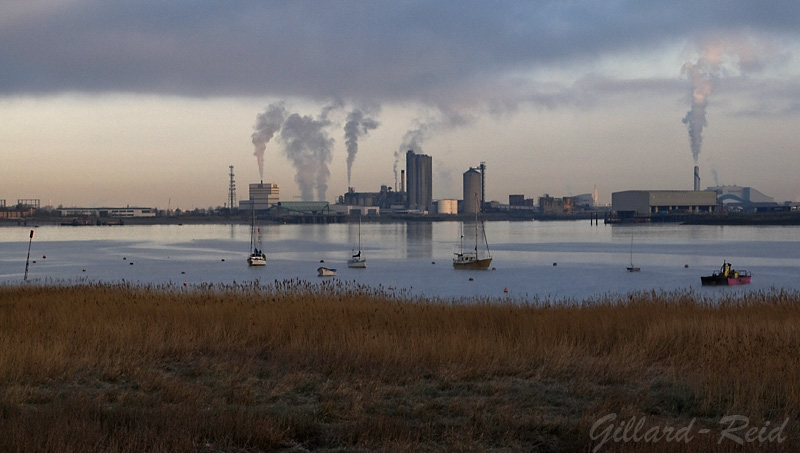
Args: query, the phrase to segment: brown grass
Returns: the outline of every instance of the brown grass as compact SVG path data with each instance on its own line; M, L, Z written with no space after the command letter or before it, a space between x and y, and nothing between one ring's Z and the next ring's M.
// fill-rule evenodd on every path
M425 301L405 294L334 281L318 285L299 280L269 284L188 287L111 284L0 286L0 451L260 451L318 449L405 451L589 451L599 442L589 435L596 420L609 413L646 420L646 426L705 426L713 432L684 443L607 442L601 451L652 449L696 451L741 451L739 445L727 439L719 443L720 419L727 414L746 415L753 425L779 425L789 416L783 443L746 443L743 448L794 449L800 446L798 420L800 400L800 294L775 291L707 300L692 292L648 292L581 302Z

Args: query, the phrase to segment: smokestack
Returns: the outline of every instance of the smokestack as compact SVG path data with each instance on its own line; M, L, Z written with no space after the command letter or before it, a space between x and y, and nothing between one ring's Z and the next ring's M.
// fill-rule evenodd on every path
M694 191L700 191L700 181L699 170L699 166L694 166Z
M400 187L400 192L403 193L404 193L405 189L404 180L405 182L405 171L403 170L401 170Z

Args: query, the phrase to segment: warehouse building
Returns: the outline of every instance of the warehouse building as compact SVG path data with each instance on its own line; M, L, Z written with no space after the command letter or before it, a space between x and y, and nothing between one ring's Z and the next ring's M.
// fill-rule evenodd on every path
M653 190L632 190L612 193L612 209L619 219L651 218L659 216L670 216L704 214L716 213L717 205L717 193L710 191Z

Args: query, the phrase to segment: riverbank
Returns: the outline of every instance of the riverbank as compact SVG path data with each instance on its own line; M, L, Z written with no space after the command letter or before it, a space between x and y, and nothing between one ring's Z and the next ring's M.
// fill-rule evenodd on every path
M784 212L742 213L728 213L724 215L719 215L698 217L684 223L688 225L729 225L766 226L791 226L800 225L800 211L786 211Z
M800 362L795 354L800 341L800 295L778 291L732 296L712 302L690 292L666 293L649 292L577 303L528 305L485 300L446 303L335 281L317 285L292 279L261 287L256 284L188 287L105 284L0 287L0 438L10 451L489 451L642 451L745 451L759 449L791 451L800 447ZM742 447L735 440L747 430L724 433L730 416L759 429ZM651 441L671 429L685 435Z
M80 226L157 225L226 224L249 224L251 220L249 216L182 215L170 216L100 219L94 218L34 217L15 219L0 219L0 226L26 226L49 225ZM721 215L689 216L674 216L666 220L660 217L657 221L692 225L748 225L752 226L787 225L800 225L800 210L786 212L740 213L728 213ZM491 212L481 215L482 219L488 222L495 221L561 221L577 220L601 223L615 223L605 221L607 213L600 211L560 215L526 212ZM375 216L366 216L361 219L365 222L390 223L459 221L471 221L475 214L440 215L383 214ZM320 216L312 220L285 218L263 218L258 221L262 224L305 223L327 223L348 222L348 216L340 216L326 220Z

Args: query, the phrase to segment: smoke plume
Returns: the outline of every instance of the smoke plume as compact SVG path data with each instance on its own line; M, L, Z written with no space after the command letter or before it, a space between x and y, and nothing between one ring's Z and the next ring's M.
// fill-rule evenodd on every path
M682 120L687 126L694 163L697 164L699 154L701 150L703 129L707 124L706 117L707 99L712 90L711 75L710 71L711 67L711 63L702 57L694 64L688 62L684 64L682 71L688 75L692 85L691 100L692 98L691 108Z
M254 154L257 158L260 178L263 182L264 153L267 144L280 129L285 117L287 113L282 103L270 105L265 112L257 115L257 120L254 127L257 131L252 134L252 142L255 148Z
M348 187L351 187L351 177L352 165L358 151L358 141L360 137L366 135L371 130L375 129L380 125L377 121L370 118L365 118L363 113L360 109L355 109L348 114L346 123L344 127L345 135L345 141L347 149L347 175Z
M416 153L422 153L422 145L427 135L429 127L427 124L417 120L417 128L408 130L404 135L398 150L394 152L395 161L394 162L393 168L395 180L395 186L397 186L398 180L398 175L397 171L400 161L408 150L412 150Z
M692 86L691 97L691 108L682 120L687 126L695 165L701 152L703 128L707 125L706 112L709 97L718 78L723 75L740 73L746 70L757 68L766 51L764 44L749 36L742 37L716 37L705 42L701 48L700 55L695 63L688 62L683 65L682 72L688 76Z
M280 130L280 137L283 144L285 153L292 162L296 170L295 180L300 188L302 201L314 201L314 190L316 189L317 199L323 202L326 198L327 184L330 174L328 166L332 159L331 151L334 141L325 130L331 123L326 117L326 112L324 109L322 115L316 119L294 113L287 117Z

